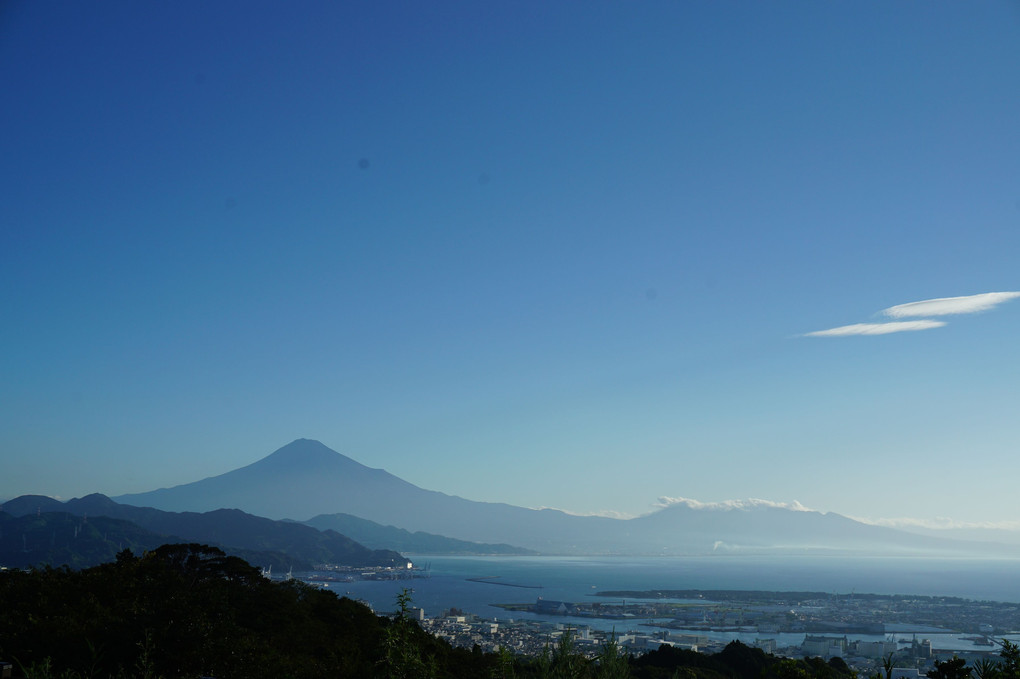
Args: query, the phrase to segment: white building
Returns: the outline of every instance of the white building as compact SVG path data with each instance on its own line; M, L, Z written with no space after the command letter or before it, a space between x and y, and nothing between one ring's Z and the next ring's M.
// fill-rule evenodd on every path
M831 637L806 635L801 647L802 653L806 656L818 656L828 659L835 657L842 657L847 654L848 642L846 636L840 637Z

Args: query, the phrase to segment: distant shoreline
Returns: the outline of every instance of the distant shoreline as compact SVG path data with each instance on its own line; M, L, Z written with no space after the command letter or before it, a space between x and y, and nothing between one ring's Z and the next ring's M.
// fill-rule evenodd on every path
M542 585L529 585L496 581L502 576L480 576L478 577L474 577L466 578L467 581L496 585L529 589L542 589Z
M702 602L777 603L777 602L794 603L812 600L830 600L836 598L841 598L871 601L921 600L937 601L941 603L963 603L976 600L960 597L902 594L883 594L852 592L847 593L811 591L701 589L686 589L682 590L664 589L652 590L606 590L593 593L591 596L656 600L661 599L679 599ZM1010 603L997 601L993 603Z

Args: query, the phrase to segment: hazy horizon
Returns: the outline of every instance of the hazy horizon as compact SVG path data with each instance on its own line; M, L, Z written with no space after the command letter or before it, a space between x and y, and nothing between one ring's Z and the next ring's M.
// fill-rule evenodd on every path
M860 517L847 515L851 519L872 525L892 528L927 535L954 537L966 540L980 540L1007 544L1020 543L1020 521L1008 520L993 522L963 522L941 517L926 520L912 517ZM756 498L734 499L716 502L703 502L693 498L679 498L661 497L649 505L650 509L639 514L630 514L612 510L584 513L571 511L548 505L530 506L525 508L540 510L551 509L579 516L598 516L625 520L650 514L674 505L685 505L693 509L705 511L752 510L763 508L775 508L793 511L815 512L824 514L830 511L823 508L806 507L797 501L787 502ZM22 493L22 495L42 495L64 502L73 498L44 493ZM480 500L470 497L463 497L468 500L488 502L500 502L500 500ZM185 485L204 479L193 479L169 488ZM320 442L314 439L301 438L291 442L308 441ZM0 505L14 497L0 497ZM168 489L166 487L148 489L142 492ZM383 470L399 478L401 476L388 470ZM277 449L263 457L268 457L281 449ZM102 494L118 498L118 494ZM443 492L442 489L423 488ZM264 458L251 461L252 465ZM209 479L221 475L213 474ZM345 456L359 463L357 459Z
M755 498L891 525L1018 527L1020 284L1020 13L1014 3L747 3L743 2L622 4L332 3L103 4L11 2L0 11L1 173L5 229L0 229L0 497L119 495L184 484L250 464L296 438L307 437L421 487L471 499L589 514L645 515L664 497L716 504Z

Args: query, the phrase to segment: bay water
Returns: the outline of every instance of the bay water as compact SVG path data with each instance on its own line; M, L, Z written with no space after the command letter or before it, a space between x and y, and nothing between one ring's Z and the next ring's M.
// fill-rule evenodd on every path
M905 557L765 556L668 557L475 557L425 556L411 557L421 576L410 580L337 582L329 587L338 594L362 600L381 613L393 611L397 594L404 588L411 588L414 605L423 608L429 617L440 615L445 609L456 608L490 620L525 619L588 625L597 629L635 629L641 621L601 620L507 611L492 604L503 603L534 603L538 597L562 602L619 601L596 596L600 590L711 589L786 591L815 591L833 594L863 593L946 596L1005 602L1020 602L1020 559L997 559ZM924 634L939 648L968 651L972 646L957 635L934 634ZM752 632L697 633L719 640L739 639L750 644L760 635ZM778 642L800 643L802 633L794 638ZM872 638L862 634L853 638Z

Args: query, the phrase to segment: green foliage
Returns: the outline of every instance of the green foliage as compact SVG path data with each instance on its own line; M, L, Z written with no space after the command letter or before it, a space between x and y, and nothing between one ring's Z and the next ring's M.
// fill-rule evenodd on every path
M935 660L933 669L928 672L927 676L932 679L970 679L971 675L971 669L966 666L966 661L954 655L951 659L944 661Z
M972 670L972 674L978 679L1000 679L1002 676L1002 671L1000 663L987 658L982 658L974 663Z
M749 647L739 642L731 642L720 653L709 655L663 645L657 650L630 660L631 676L635 679L669 679L676 676L685 679L856 679L856 675L842 662L826 662L820 658L798 659L779 658L765 653L760 649Z
M771 665L763 676L772 679L810 679L811 675L804 662L786 658L779 661Z
M631 676L630 669L629 655L624 653L617 642L614 634L607 638L596 658L596 667L594 675L597 679L626 679Z
M1001 660L998 667L1002 679L1020 679L1020 646L1007 640L1003 640L1000 654Z
M885 679L891 679L893 669L895 665L893 660L894 654L890 653L885 655L883 659L882 665L885 672Z
M372 676L381 651L384 632L381 621L364 606L295 581L276 584L262 577L257 569L216 549L196 544L163 546L139 558L123 550L112 563L81 571L46 568L29 572L11 571L0 574L0 597L6 609L0 619L0 656L17 660L26 675L42 677L194 677L206 675L221 677L271 677Z
M528 672L527 676L533 676L542 679L581 679L589 676L590 663L584 656L576 652L570 628L564 630L555 647L551 648L547 645L539 657L527 665Z
M573 634L568 627L563 632L552 654L552 660L550 668L550 676L554 679L571 679L585 676L583 673L587 663L586 659L581 655L575 652Z
M516 662L515 656L506 648L501 648L497 655L496 666L491 670L490 675L491 679L517 679Z
M955 657L945 663L936 662L936 669L939 679L955 673L962 677L972 676L978 679L1020 679L1020 646L1003 639L999 662L985 657L975 662L971 668L964 670L958 667L958 662L951 668L946 668L947 664L960 660ZM929 672L927 676L932 677L934 672Z
M420 632L420 628L409 616L411 600L411 591L405 587L397 596L398 610L386 631L384 664L385 676L391 679L433 679L438 671L434 658L423 658L422 648L416 638L416 632Z

